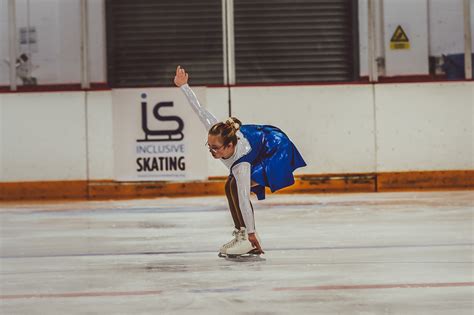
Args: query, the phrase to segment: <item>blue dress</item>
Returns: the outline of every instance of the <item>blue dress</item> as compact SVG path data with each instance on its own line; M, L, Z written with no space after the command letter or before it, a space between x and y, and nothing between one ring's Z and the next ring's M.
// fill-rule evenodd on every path
M276 127L268 125L242 125L240 130L250 144L251 148L250 152L235 161L231 168L231 175L233 166L242 162L247 162L251 164L251 180L259 184L251 188L251 191L255 193L259 200L265 199L265 187L269 187L272 193L283 188L290 186L295 183L293 172L296 169L307 165L295 146L284 132L280 129Z

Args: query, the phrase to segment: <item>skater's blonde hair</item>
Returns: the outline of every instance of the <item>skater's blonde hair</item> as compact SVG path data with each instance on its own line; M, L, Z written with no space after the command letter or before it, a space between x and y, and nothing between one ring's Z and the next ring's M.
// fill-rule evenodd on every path
M230 117L224 122L220 122L212 126L209 131L209 135L217 135L221 137L223 141L223 145L226 146L231 143L235 146L237 143L238 138L236 134L242 124L240 120L234 117Z

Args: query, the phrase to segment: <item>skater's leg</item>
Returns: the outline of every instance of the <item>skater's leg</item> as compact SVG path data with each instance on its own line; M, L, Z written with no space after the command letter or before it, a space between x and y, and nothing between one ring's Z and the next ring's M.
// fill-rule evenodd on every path
M232 190L233 182L235 182L235 178L231 175L230 175L227 180L225 184L225 191L228 202L229 208L234 224L235 228L232 234L233 235L233 239L221 246L219 250L219 257L225 257L227 249L231 247L238 241L239 235L241 231L242 226L241 221L239 218L238 211L232 195Z
M255 238L254 242L257 242L258 246L254 247L253 243L249 240L249 236L246 231L242 213L240 207L238 195L238 191L237 182L233 176L230 176L228 180L228 186L230 195L233 202L233 209L235 209L236 215L240 225L241 226L240 235L237 242L231 246L226 249L226 254L229 256L243 255L256 252L254 253L258 254L263 253L260 247L260 240L256 232L252 237ZM251 202L252 214L254 210Z
M232 176L229 182L229 187L231 198L233 202L236 215L240 225L240 227L246 227L244 221L240 208L238 196L238 192L237 183L236 179Z
M231 190L232 183L235 183L235 178L231 175L230 175L227 180L225 184L225 191L228 202L229 208L232 218L233 219L235 228L239 231L242 226L240 222L241 222L237 213L237 212L241 213L236 209Z

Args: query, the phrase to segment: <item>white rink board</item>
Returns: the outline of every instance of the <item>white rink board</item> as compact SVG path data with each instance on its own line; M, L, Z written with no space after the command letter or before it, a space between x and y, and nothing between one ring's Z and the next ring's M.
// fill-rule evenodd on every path
M474 135L473 119L474 101L474 85L470 83L427 83L423 84L382 84L376 86L377 112L377 171L381 172L388 171L456 170L474 169L473 155Z
M109 179L113 178L114 172L114 154L113 156L114 143L112 129L113 131L112 102L111 91L99 91L95 92L87 92L86 96L88 136L88 148L87 152L89 164L88 165L89 179L94 180Z
M0 94L0 181L3 181L4 176L3 175L3 145L4 141L3 114L3 105L4 95Z
M269 124L280 127L293 141L307 163L307 167L297 170L296 173L314 174L319 173L345 173L372 172L375 167L374 124L372 90L371 85L327 85L323 86L269 87L232 88L232 102L235 115L241 119L243 123Z
M86 135L85 112L85 101L83 92L68 92L66 93L38 93L4 94L2 107L3 117L1 124L3 139L2 147L3 173L2 181L32 181L55 180L86 180Z
M408 84L376 84L376 121L371 85L348 85L265 87L241 87L232 89L232 114L242 119L244 123L274 124L282 128L296 144L307 162L307 167L297 170L297 174L354 173L362 172L456 170L474 169L473 154L474 82ZM84 92L0 94L1 132L0 148L1 182L63 180L87 180L87 165L90 180L113 180L114 155L112 119L112 100L110 91L87 92L87 100ZM205 149L206 134L198 118L193 116L188 122L201 131L193 149L196 154L204 154L203 163L208 169L207 176L226 176L228 171L221 162L211 158ZM201 101L218 119L223 120L228 116L227 88L206 88ZM86 125L88 129L88 147L86 151ZM86 101L88 116L85 120Z

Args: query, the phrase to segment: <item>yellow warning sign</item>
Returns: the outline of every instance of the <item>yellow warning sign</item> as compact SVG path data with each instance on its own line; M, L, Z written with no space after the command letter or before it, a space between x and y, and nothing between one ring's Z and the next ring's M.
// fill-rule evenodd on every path
M393 50L399 50L408 49L410 48L410 44L409 39L402 27L398 25L390 41L390 48Z

